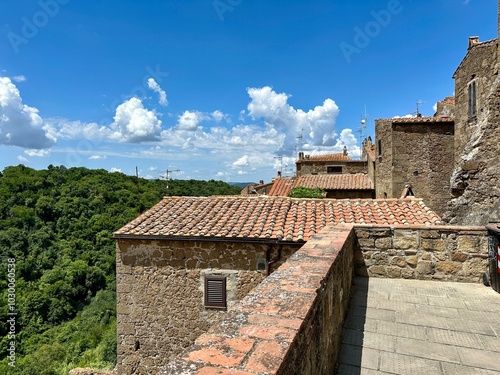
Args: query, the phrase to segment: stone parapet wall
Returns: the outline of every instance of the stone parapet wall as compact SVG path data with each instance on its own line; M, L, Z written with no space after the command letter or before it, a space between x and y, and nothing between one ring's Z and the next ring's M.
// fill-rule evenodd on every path
M227 277L227 303L229 309L240 300L266 277L266 270L257 271L258 261L276 260L270 267L270 271L278 267L301 245L274 245L254 243L152 240L127 239L119 239L117 245L117 374L155 374L176 355L194 343L193 341L228 312L224 309L212 309L204 307L204 274L217 274Z
M318 375L334 373L335 360L339 352L343 323L348 305L353 272L353 248L356 242L354 232L350 226L329 226L311 239L279 268L254 289L229 312L225 317L197 339L195 344L167 365L164 374L179 375L231 375L264 375L268 374L287 375Z
M483 227L433 226L366 226L355 226L359 249L355 255L355 264L356 274L364 276L415 279L429 279L464 282L481 282L483 274L488 270L488 245L487 230Z

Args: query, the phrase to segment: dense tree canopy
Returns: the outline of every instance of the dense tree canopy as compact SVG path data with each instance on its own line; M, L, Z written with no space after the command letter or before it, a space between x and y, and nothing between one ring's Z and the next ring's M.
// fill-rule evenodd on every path
M111 233L160 200L166 193L166 182L161 180L147 180L108 171L49 166L46 170L36 170L20 165L5 168L0 176L0 374L46 375L65 374L73 367L112 368L116 362L115 263L115 249ZM240 189L220 181L170 180L168 194L173 195L193 195L198 196L239 194ZM9 366L9 349L13 340L15 344L15 367ZM13 285L8 283L15 269L15 300L10 293ZM15 339L8 320L15 317ZM9 315L13 310L17 315Z

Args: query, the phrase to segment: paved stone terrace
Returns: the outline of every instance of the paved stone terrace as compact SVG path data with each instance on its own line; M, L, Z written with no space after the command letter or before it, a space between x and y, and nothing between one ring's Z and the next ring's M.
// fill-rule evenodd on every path
M391 374L406 375L487 375L500 374L500 294L481 284L475 284L395 279L362 278L356 277L354 281L349 311L344 327L343 343L339 359L338 375L387 375Z

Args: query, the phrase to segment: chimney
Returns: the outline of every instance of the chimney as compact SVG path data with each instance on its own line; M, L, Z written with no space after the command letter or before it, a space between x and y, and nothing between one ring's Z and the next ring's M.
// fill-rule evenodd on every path
M344 146L343 151L343 155L346 156L348 155L347 148L348 147Z
M299 152L299 159L304 159L304 153L303 152Z
M477 44L479 44L479 37L477 36L472 36L470 37L469 38L468 49L469 49L473 46Z
M264 180L260 180L259 183L261 185L265 184L264 183Z
M280 171L278 171L277 174L277 178L280 179L281 177L282 172Z

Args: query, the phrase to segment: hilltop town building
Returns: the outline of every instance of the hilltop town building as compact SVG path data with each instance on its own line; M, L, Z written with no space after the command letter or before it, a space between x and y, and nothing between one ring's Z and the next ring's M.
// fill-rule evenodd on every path
M440 215L443 215L451 198L450 185L450 179L454 164L454 120L450 117L418 117L407 118L381 119L376 120L375 130L376 134L375 163L374 167L376 198L396 198L401 196L406 186L410 185L415 196L422 198L434 210Z
M309 239L328 225L354 223L369 225L438 225L440 218L418 199L366 200L296 199L281 197L213 197L203 198L181 197L167 197L155 206L116 232L114 236L117 241L117 365L119 374L147 374L156 373L181 351L187 347L268 275L282 264Z
M454 167L451 179L451 190L453 198L444 217L448 222L469 225L484 225L491 221L500 221L500 152L499 132L500 128L500 78L498 74L500 68L499 43L499 38L484 42L480 42L478 37L470 37L467 53L455 72L453 76L455 83L455 110ZM500 29L500 19L498 24Z

